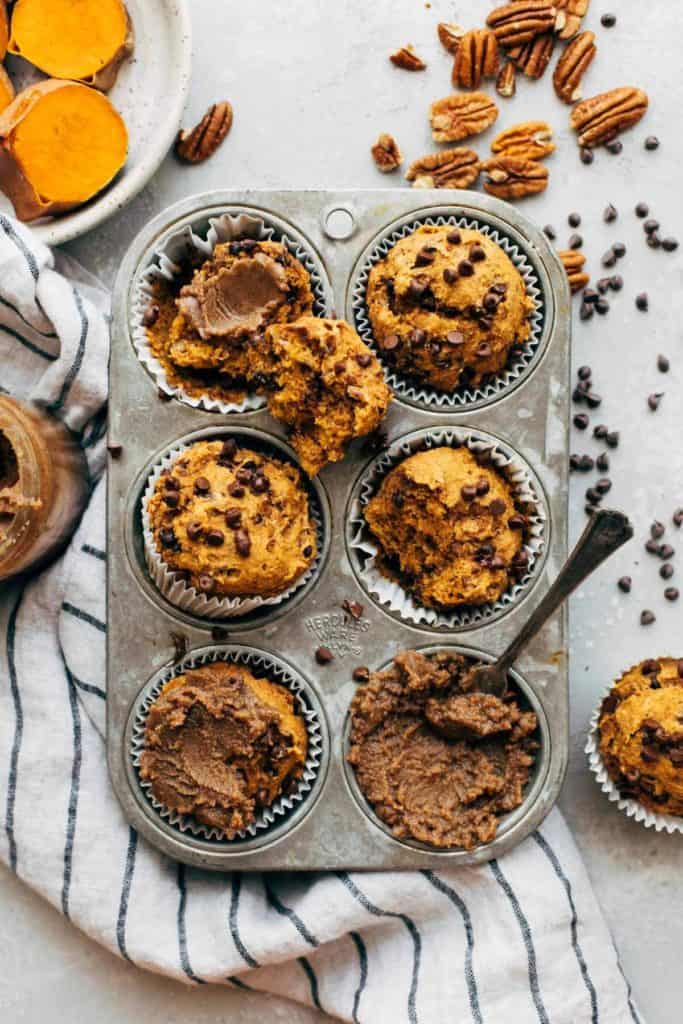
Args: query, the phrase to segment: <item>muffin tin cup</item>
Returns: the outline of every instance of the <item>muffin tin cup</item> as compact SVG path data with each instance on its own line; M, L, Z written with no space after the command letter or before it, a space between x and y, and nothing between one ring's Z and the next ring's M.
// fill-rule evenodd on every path
M654 812L644 806L638 800L623 797L608 772L599 749L599 720L602 703L613 687L609 686L604 691L591 717L587 740L584 750L587 755L589 767L602 791L610 802L614 803L626 816L648 828L653 828L658 832L664 831L670 834L676 833L683 834L683 817Z
M249 840L279 824L301 804L311 793L319 773L324 774L328 755L321 719L314 707L309 688L302 679L278 659L264 652L234 645L207 648L189 653L175 664L161 669L143 689L133 713L129 755L138 786L157 815L179 832L199 839L222 843L233 843L237 840ZM270 680L286 687L293 694L305 724L308 738L307 756L302 774L294 791L277 799L268 807L261 810L256 819L248 828L229 835L219 829L201 824L190 815L184 815L165 807L153 795L151 783L142 779L140 773L140 760L145 744L145 729L149 711L167 683L188 670L219 661L246 666L257 674L266 675Z
M426 211L418 217L405 219L397 226L391 226L372 240L355 271L351 285L352 307L356 329L361 338L373 349L385 368L386 380L397 398L408 403L442 412L458 412L499 399L532 370L542 355L544 346L548 338L546 304L532 247L508 235L500 223L446 212ZM446 392L439 391L393 368L387 361L381 348L376 344L366 302L369 274L373 267L384 259L397 243L425 225L455 227L478 230L500 246L520 273L535 308L530 317L530 334L519 356L508 359L506 366L487 383Z
M186 613L210 620L224 620L247 615L259 609L279 605L308 584L320 569L324 547L324 528L322 514L312 491L308 491L310 516L315 527L317 540L317 554L310 566L298 579L283 592L269 597L256 596L244 597L208 597L186 583L164 561L155 541L148 511L149 503L161 474L172 467L180 456L193 447L193 443L178 444L168 451L155 466L149 477L142 499L141 514L145 560L150 578L162 596L173 605ZM282 461L283 453L274 449L272 455ZM227 428L222 434L216 432L216 437L232 434ZM301 478L305 488L306 478L302 471Z
M191 395L180 386L171 384L162 365L153 352L143 321L145 311L155 300L155 286L160 282L171 283L179 273L182 261L191 253L197 253L203 261L210 259L216 245L240 238L249 238L261 241L280 241L302 263L310 276L311 289L314 297L313 312L319 316L326 316L331 310L330 290L326 275L317 255L304 237L276 218L256 216L253 211L236 208L219 216L208 218L209 227L204 236L189 225L168 235L159 247L154 249L146 268L139 277L133 291L130 315L130 332L136 354L162 392L193 407L223 414L249 412L263 408L266 404L265 397L249 390L241 402L219 400L206 395Z
M422 430L398 439L366 468L356 485L349 506L347 521L347 544L354 569L363 587L372 599L386 610L415 625L444 630L461 630L483 624L503 614L526 595L536 578L547 544L548 519L541 488L525 461L508 445L483 432L460 427ZM517 508L527 516L529 526L524 546L529 559L527 571L522 579L515 583L495 602L448 611L425 607L396 580L388 578L379 567L381 549L373 537L364 517L364 509L388 474L406 459L417 452L443 446L460 447L464 445L475 455L486 453L490 462L507 480L514 492Z

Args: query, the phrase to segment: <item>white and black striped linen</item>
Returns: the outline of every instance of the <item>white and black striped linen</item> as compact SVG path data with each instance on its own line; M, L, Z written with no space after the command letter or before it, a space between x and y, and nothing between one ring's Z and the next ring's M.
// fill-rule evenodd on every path
M127 825L109 785L104 744L105 714L106 555L104 481L96 483L88 510L67 554L39 578L0 589L0 855L11 869L90 936L135 965L194 984L219 983L276 993L316 1007L341 1020L369 1024L468 1024L625 1024L638 1021L612 942L572 839L556 810L539 831L501 861L480 867L407 873L259 874L214 875L176 865L156 852ZM107 320L92 291L55 273L53 257L22 227L0 214L0 386L11 393L38 397L81 435L95 481L100 467L106 378Z

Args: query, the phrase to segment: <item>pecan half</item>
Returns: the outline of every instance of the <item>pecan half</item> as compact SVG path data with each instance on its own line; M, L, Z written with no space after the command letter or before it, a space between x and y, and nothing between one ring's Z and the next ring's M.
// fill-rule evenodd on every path
M636 124L645 115L648 105L648 98L645 92L635 87L621 87L585 100L575 106L570 114L570 123L577 133L579 146L590 148L610 142L622 132Z
M491 28L502 46L510 47L525 44L539 34L553 30L555 22L556 8L547 0L516 0L497 8L489 14L486 24Z
M466 33L462 38L455 55L451 78L453 86L468 89L476 89L480 85L482 78L492 78L496 76L499 65L499 51L497 39L492 31L485 29L477 29Z
M189 131L180 130L177 136L174 149L177 157L184 162L194 164L202 162L212 156L224 140L230 130L233 119L233 110L231 104L226 100L212 105L197 125Z
M483 93L475 92L467 94L454 94L433 102L430 109L430 120L433 138L437 142L455 142L484 131L497 120L498 110L493 100Z
M542 77L550 61L555 45L555 38L552 33L543 33L522 46L512 48L507 52L510 59L528 78L536 80Z
M590 280L590 276L582 270L586 260L586 256L575 250L565 250L558 253L564 267L569 283L571 293L574 294L587 286Z
M454 188L465 189L471 187L476 181L479 175L481 166L480 160L474 151L464 147L456 147L427 155L413 162L406 173L406 179L412 182L414 188Z
M539 193L546 189L549 175L547 169L544 165L533 160L506 156L497 156L483 163L482 168L490 180L484 181L484 189L488 193L502 199L517 199Z
M554 0L554 5L556 9L555 30L561 39L570 39L578 32L582 21L589 7L590 0Z
M409 71L417 71L424 70L427 65L415 52L411 44L400 48L390 55L389 60L396 66Z
M401 165L403 158L402 154L393 136L387 133L381 133L370 150L374 161L379 170L385 173L391 172Z
M585 31L576 36L566 47L556 66L553 76L553 83L556 94L564 103L572 104L581 99L581 80L586 70L596 55L595 36L592 31Z
M514 96L516 91L516 68L514 63L508 61L501 67L496 80L496 90L499 95L505 98L509 98Z
M457 50L461 40L466 33L464 28L457 24L441 22L437 27L438 38L444 47L449 53L454 54Z
M544 121L530 121L517 124L497 135L490 145L492 153L505 157L521 158L527 160L538 160L550 155L556 148L552 140L553 136L552 128Z

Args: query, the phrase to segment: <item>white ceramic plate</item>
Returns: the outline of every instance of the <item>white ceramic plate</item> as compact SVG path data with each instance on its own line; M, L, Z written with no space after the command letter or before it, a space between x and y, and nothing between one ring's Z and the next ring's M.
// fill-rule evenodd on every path
M190 16L186 0L125 0L135 30L135 50L131 59L122 66L115 85L108 95L125 120L129 134L129 150L126 164L111 186L84 206L58 217L46 218L31 224L40 240L49 245L61 244L87 232L115 213L139 193L161 164L178 131L190 83L191 59ZM9 57L6 64L17 89L39 77L22 59ZM0 193L0 201L12 206Z

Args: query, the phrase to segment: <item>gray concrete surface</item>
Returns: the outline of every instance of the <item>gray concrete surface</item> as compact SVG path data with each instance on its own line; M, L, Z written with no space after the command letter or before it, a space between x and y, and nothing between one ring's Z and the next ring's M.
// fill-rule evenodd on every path
M648 119L625 138L622 156L599 153L592 168L581 166L568 124L568 110L554 99L549 75L539 83L521 82L515 101L501 101L500 128L528 118L547 117L558 132L558 151L548 162L551 178L547 194L524 203L530 217L556 225L560 244L568 239L567 213L579 210L591 272L600 277L599 257L611 242L624 240L629 250L619 269L626 282L608 317L575 326L574 363L591 363L604 404L593 420L621 430L622 444L612 459L612 504L630 510L638 536L572 600L572 761L560 803L578 840L644 1016L650 1024L668 1024L680 1018L683 982L679 966L683 929L678 880L683 868L683 838L655 834L629 821L604 800L586 768L583 746L588 718L602 687L639 658L667 653L683 656L681 604L666 604L657 564L641 547L654 516L670 523L672 509L683 504L683 455L680 448L683 357L681 314L681 257L647 249L632 206L646 199L668 234L683 234L680 181L683 141L679 125L683 88L679 74L680 14L677 5L651 0L646 9L634 2L612 5L620 18L614 30L600 29L599 18L611 5L594 0L587 25L598 32L599 54L586 82L587 94L630 82L643 86L652 98ZM382 178L371 164L368 149L379 130L394 131L408 160L431 150L426 114L430 100L449 92L449 62L434 36L438 20L481 21L492 5L482 0L461 4L412 0L348 0L341 4L296 0L285 6L258 0L245 4L193 0L195 72L187 122L192 123L216 98L229 98L235 106L234 130L218 156L199 168L180 168L172 158L126 211L68 249L90 269L111 281L121 254L144 220L177 198L213 187L320 186L360 187L401 184L399 177ZM274 1000L265 1001L224 990L193 991L132 970L95 946L1 870L0 1003L4 1020L31 1023L97 1019L104 1024L140 1019L149 1024L184 1020L191 1024L227 1021L312 1021L320 1018ZM427 73L413 75L393 69L386 60L390 48L411 41L430 64ZM572 480L572 535L580 531L586 479ZM626 571L634 576L633 593L627 598L616 591L615 580ZM600 214L609 200L620 210L617 224L604 226ZM634 294L647 289L652 307L647 315L634 309ZM658 153L644 153L643 138L653 132L663 139ZM644 630L637 621L644 606L655 610L658 622ZM659 375L654 362L661 351L673 361L669 376ZM658 413L646 409L648 392L666 391ZM597 452L597 443L575 433L575 450ZM671 525L667 537L676 548L683 539ZM474 144L484 154L491 131Z

